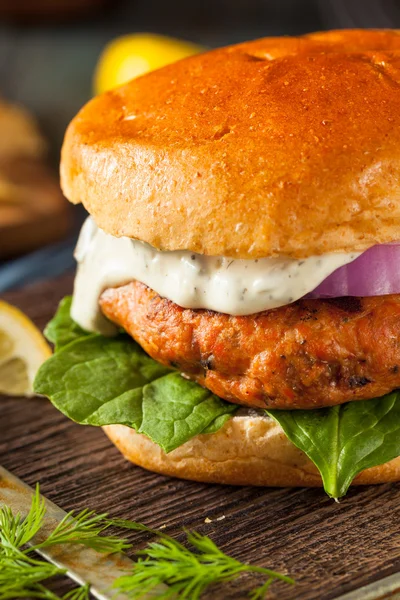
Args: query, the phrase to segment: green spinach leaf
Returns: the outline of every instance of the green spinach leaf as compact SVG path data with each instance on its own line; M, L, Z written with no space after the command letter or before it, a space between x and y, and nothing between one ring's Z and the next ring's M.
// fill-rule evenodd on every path
M221 399L192 381L186 380L179 374L151 359L132 338L124 334L111 338L85 332L69 316L70 300L65 299L61 304L57 314L46 330L46 334L56 345L56 353L42 365L37 374L34 385L36 393L47 396L58 409L68 417L81 424L100 426L112 424L124 424L148 436L168 453L200 433L217 431L236 410L236 406Z
M382 464L400 456L400 392L396 391L382 397L363 401L356 401L338 406L323 409L290 411L270 410L266 412L281 425L287 437L311 459L320 471L326 492L333 498L338 498L346 494L349 486L355 476L365 469Z
M80 338L85 337L91 334L82 329L77 323L73 321L70 315L72 300L72 296L67 296L62 299L60 303L56 314L46 327L44 333L47 339L55 345L55 351L57 351L70 342Z

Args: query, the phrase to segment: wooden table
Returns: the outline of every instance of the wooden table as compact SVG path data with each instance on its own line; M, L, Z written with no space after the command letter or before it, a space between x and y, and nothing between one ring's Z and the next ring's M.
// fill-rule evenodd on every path
M400 570L400 485L386 485L355 488L338 504L328 498L322 490L302 489L244 488L202 484L172 479L147 472L126 462L100 429L77 425L68 420L44 399L19 400L2 398L0 402L0 463L30 484L40 481L43 493L66 510L88 507L99 512L106 511L116 516L138 520L156 528L166 523L168 533L182 540L181 527L197 530L208 535L228 553L243 560L288 573L299 582L294 587L274 583L272 597L281 600L326 600ZM5 295L4 298L26 311L41 328L48 321L61 297L71 291L72 278L65 278ZM254 582L244 578L238 583L234 583L206 594L206 598L221 600L244 598ZM147 541L135 534L139 544Z

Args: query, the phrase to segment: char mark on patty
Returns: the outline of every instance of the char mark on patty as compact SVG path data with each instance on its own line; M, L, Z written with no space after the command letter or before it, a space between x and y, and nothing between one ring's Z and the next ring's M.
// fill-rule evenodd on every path
M349 296L346 297L340 297L336 298L324 299L324 303L325 302L334 306L348 313L352 314L356 314L361 312L363 308L360 298Z
M351 389L356 388L363 387L368 384L372 381L366 377L362 377L352 376L348 378L348 384Z
M215 368L215 358L212 354L207 357L200 360L200 364L204 370L214 370Z

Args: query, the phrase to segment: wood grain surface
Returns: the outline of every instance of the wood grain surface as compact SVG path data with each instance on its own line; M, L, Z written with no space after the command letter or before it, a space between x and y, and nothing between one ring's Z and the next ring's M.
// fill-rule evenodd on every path
M116 516L138 520L156 528L166 523L168 533L182 540L182 527L194 529L211 536L226 552L246 562L252 562L290 574L298 581L295 587L275 583L270 597L282 600L330 600L343 593L400 570L400 484L355 488L338 504L326 497L322 490L225 487L182 481L153 474L127 463L99 429L79 426L68 420L44 399L21 400L0 398L0 463L30 484L39 481L44 494L67 510L87 507ZM26 311L41 328L48 321L61 297L71 291L72 279L65 278L4 295L5 299ZM218 600L245 598L255 581L244 578L237 582L211 591L204 597ZM148 540L136 533L134 539L139 546Z

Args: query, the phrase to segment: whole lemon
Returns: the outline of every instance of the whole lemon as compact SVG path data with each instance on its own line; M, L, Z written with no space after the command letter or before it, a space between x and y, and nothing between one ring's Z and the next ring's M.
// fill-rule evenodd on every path
M96 94L105 92L147 72L177 61L188 56L204 51L202 46L172 38L154 34L139 33L120 37L110 42L103 51L99 59L94 76L94 90Z

